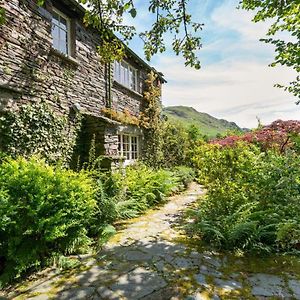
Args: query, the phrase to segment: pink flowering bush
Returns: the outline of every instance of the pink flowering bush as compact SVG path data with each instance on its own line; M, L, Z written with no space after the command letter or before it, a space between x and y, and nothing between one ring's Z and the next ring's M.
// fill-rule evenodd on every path
M211 143L216 144L223 146L234 146L238 142L242 141L248 143L256 144L260 146L263 150L270 149L275 149L281 152L294 145L293 137L300 134L300 121L296 121L292 120L288 121L276 120L271 125L265 126L263 128L252 131L240 136L229 136L225 138L213 140Z

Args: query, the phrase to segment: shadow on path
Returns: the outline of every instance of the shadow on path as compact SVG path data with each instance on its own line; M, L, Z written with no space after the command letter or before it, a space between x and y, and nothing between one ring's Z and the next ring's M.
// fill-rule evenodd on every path
M164 206L145 215L130 221L105 245L104 249L94 256L81 257L82 262L78 268L62 273L48 272L48 276L30 282L24 287L19 287L19 297L12 293L8 295L8 299L33 299L37 300L52 299L66 300L71 299L124 299L137 300L141 299L152 300L184 299L188 300L215 299L300 299L300 283L299 272L289 272L279 275L272 274L273 269L256 272L245 273L249 262L242 259L233 258L210 251L201 250L192 245L180 242L185 239L180 229L182 211L194 203L202 192L201 187L194 183L184 194L173 197Z

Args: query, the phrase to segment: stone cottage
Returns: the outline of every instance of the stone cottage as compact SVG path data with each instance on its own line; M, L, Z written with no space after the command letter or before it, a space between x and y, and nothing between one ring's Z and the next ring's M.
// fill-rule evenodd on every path
M126 112L137 118L143 110L143 98L144 82L149 72L153 70L158 76L158 85L165 82L163 76L144 61L127 47L126 56L123 61L112 64L101 63L97 48L101 44L96 30L85 26L82 21L85 11L75 0L47 0L43 7L38 7L35 0L0 0L0 6L6 10L6 24L0 27L0 109L5 109L29 102L45 99L56 111L67 114L73 110L78 110L83 114L84 118L81 143L83 156L87 155L91 139L95 137L96 152L107 157L112 161L122 158L129 162L136 159L141 155L143 140L143 130L137 126L126 125L105 116L102 109L108 108L117 112Z

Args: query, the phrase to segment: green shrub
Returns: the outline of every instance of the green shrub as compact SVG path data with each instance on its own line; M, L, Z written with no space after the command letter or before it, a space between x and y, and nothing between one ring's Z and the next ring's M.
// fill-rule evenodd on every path
M291 151L284 155L271 151L263 152L257 147L241 143L233 147L221 147L217 145L204 145L198 148L194 161L198 168L198 178L208 189L207 193L200 203L195 213L195 222L192 229L204 240L219 247L230 249L237 248L247 250L254 249L268 251L280 250L285 251L296 250L299 245L300 185L300 156Z
M94 181L96 181L95 199L97 203L97 207L90 222L89 231L89 235L98 238L100 245L104 243L110 235L110 233L114 233L111 225L118 219L118 214L116 204L116 199L115 195L116 191L111 185L114 184L112 179L112 175L108 172L98 173L98 178ZM95 174L93 171L93 177Z
M87 227L94 213L96 205L94 198L94 185L91 179L82 173L77 173L59 168L46 165L44 161L34 158L27 160L23 158L12 159L8 158L1 163L0 168L0 252L6 268L2 271L0 282L6 282L29 269L36 268L43 265L52 257L63 254L68 254L85 249L91 242L87 236Z
M189 168L179 168L175 171L165 170L161 169L155 170L142 164L138 164L127 167L125 173L121 171L112 173L111 181L108 189L106 186L106 191L113 190L115 195L115 202L117 214L117 218L125 219L135 217L145 211L145 210L158 204L164 202L165 198L183 189L190 180L191 172Z
M165 122L161 128L162 132L162 142L163 140L162 147L162 158L161 167L167 168L171 168L175 166L189 165L188 154L189 149L190 145L190 141L188 132L184 126L178 123Z
M176 184L169 171L161 170L154 170L141 164L126 167L126 175L118 174L114 174L117 178L118 182L122 183L119 189L119 193L116 205L118 210L119 218L131 218L136 216L151 207L163 201L165 197L170 194L173 188L175 188Z
M182 190L186 189L191 182L195 180L195 173L194 169L184 166L177 166L172 169L174 176L176 176L179 183L181 185L180 189Z
M185 127L179 123L170 122L164 121L166 122L160 122L158 127L156 128L155 132L148 131L149 136L146 134L148 142L147 142L143 159L144 163L151 167L156 169L163 168L172 168L176 166L187 165L187 166L191 165L190 154L191 148L197 139L203 138L196 132L191 129Z

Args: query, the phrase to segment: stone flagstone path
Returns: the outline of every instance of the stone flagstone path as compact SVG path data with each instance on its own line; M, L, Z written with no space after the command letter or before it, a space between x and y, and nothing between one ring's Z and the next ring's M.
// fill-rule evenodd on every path
M103 299L156 300L181 299L190 300L213 299L300 299L300 265L298 259L290 260L275 258L239 258L204 250L197 247L185 237L180 229L180 218L186 208L194 203L202 192L201 187L193 183L184 194L172 197L169 202L157 210L152 211L145 215L130 221L107 243L101 252L93 256L80 256L80 267L62 273L54 269L41 272L36 278L14 288L14 290L6 293L1 299L13 299L20 300L27 299L36 300L57 299L61 300L74 299L84 299L99 300Z

